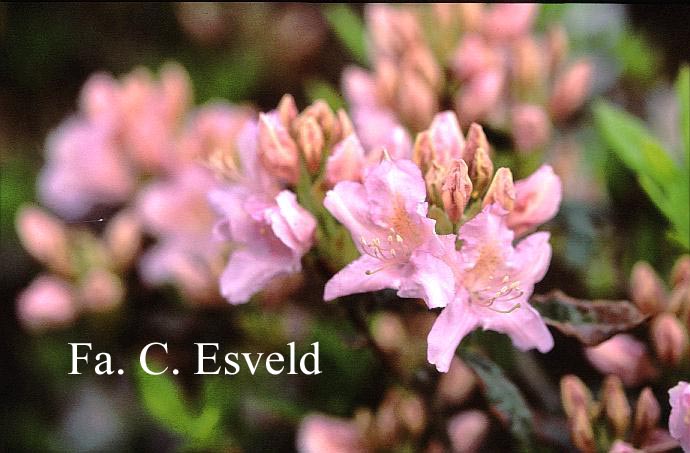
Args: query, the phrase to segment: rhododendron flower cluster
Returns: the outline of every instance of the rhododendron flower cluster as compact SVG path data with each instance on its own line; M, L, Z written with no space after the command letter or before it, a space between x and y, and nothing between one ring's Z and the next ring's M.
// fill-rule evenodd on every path
M561 124L581 106L587 95L592 76L592 66L587 60L567 61L568 37L561 27L552 27L543 37L531 32L540 6L533 4L471 4L391 5L373 4L366 7L365 13L372 72L352 66L343 73L344 92L352 106L352 117L366 148L390 143L390 132L401 124L417 132L427 127L435 114L444 106L452 104L463 126L477 121L510 133L518 151L531 151L545 146L550 140L552 123Z

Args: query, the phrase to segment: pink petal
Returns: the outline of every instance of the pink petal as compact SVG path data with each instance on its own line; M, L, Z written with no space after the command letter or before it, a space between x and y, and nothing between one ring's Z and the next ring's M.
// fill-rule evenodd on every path
M424 299L429 308L434 308L445 307L453 298L455 291L455 284L453 272L444 261L425 252L415 252L411 257L410 261L414 268L413 274L404 280L397 295L404 298L419 298Z
M540 315L526 300L528 298L524 297L510 303L515 303L520 302L520 307L509 313L500 313L494 312L487 308L476 308L487 311L481 319L482 327L486 330L492 330L509 335L514 345L521 350L528 350L536 347L540 352L545 353L552 349L554 342L551 334Z
M382 265L381 261L368 255L364 255L349 264L330 279L325 286L324 299L329 301L342 296L359 293L371 292L388 288L397 289L400 285L400 276L396 274L396 268L388 268L380 270Z
M438 371L444 372L448 371L456 350L458 346L466 335L477 327L478 323L478 319L471 311L466 309L467 305L463 299L467 297L466 292L464 296L458 297L451 303L446 306L436 320L428 336L428 347L427 356L428 360L431 364L435 364Z
M260 291L275 277L279 275L297 272L301 269L300 260L293 260L291 255L271 254L255 254L250 250L238 250L232 254L220 280L221 286L221 293L231 304L239 304L247 302L252 296Z

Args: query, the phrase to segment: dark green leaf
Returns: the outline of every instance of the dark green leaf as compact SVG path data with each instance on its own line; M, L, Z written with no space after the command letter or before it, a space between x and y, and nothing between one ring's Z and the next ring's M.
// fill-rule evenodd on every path
M679 104L679 115L681 135L681 139L683 143L683 149L685 153L685 166L690 165L690 67L686 63L680 70L676 84L676 88Z
M363 65L367 65L367 59L365 45L365 31L364 26L359 16L353 11L349 5L340 3L335 3L330 5L324 6L324 13L330 25L339 39L350 52L359 64Z

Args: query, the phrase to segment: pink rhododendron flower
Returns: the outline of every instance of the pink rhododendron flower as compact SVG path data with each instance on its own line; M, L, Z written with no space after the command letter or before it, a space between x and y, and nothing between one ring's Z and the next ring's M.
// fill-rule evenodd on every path
M69 325L75 318L77 311L73 289L61 279L48 275L40 275L19 296L17 300L17 310L20 321L27 327L31 329L39 329L48 327Z
M514 182L516 196L514 207L508 215L507 220L508 226L519 236L540 225L554 217L558 211L562 196L562 186L560 178L554 173L552 167L548 165L543 165L528 178Z
M61 216L72 219L83 216L98 203L108 204L122 202L130 195L134 187L134 179L130 168L117 147L109 130L82 119L74 118L68 120L50 134L47 142L46 163L39 177L39 193L43 202Z
M317 222L310 213L298 204L295 194L288 190L282 190L264 168L257 152L258 127L256 122L249 122L238 139L238 150L242 176L238 181L210 192L209 198L214 208L221 218L216 224L215 231L218 238L229 241L236 247L221 277L221 293L230 303L237 304L246 302L276 277L301 271L301 258L311 247Z
M671 436L679 442L685 453L690 452L690 383L681 380L676 386L669 390L670 403L671 407L671 411L669 419L669 431Z
M553 346L553 338L538 312L528 302L535 283L542 279L548 268L551 256L548 233L542 232L534 233L513 246L514 233L507 227L505 211L497 205L489 205L479 214L461 227L458 237L462 242L462 248L456 253L453 240L448 242L449 255L455 275L456 289L455 297L439 315L428 336L428 360L444 373L448 370L456 349L464 337L477 327L504 333L510 336L515 346L523 350L536 348L541 352L548 352Z
M339 272L326 284L324 299L331 300L344 295L380 290L385 288L396 289L400 297L422 297L430 307L443 307L453 294L453 276L451 270L440 258L443 253L441 239L435 234L434 227L435 221L426 217L427 209L425 183L417 166L409 160L384 160L368 172L363 183L346 181L338 183L326 196L323 204L351 233L361 256Z
M630 387L638 385L648 379L652 373L651 363L645 345L628 334L619 334L596 346L585 349L586 358L603 374L613 374L619 377L624 384Z
M365 451L363 438L355 422L316 414L312 414L304 418L301 423L297 435L296 444L298 453L320 453L324 452L335 453L354 453Z

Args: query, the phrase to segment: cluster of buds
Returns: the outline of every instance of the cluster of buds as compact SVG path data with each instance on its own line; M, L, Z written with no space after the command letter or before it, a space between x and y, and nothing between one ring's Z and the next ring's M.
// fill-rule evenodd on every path
M17 216L17 230L24 248L45 267L47 272L39 276L18 296L17 309L19 320L28 328L37 330L71 324L81 312L108 312L119 306L124 297L125 287L121 276L134 260L139 252L141 240L141 224L132 211L122 211L107 223L102 236L98 237L86 228L69 228L64 222L37 206L28 205L21 208Z
M457 117L453 111L438 113L432 121L430 128L418 134L414 145L413 159L421 169L425 179L429 202L444 210L450 221L456 225L466 221L484 207L498 203L508 214L508 224L520 235L547 221L556 213L560 200L560 182L549 166L544 166L527 179L514 182L511 170L505 166L494 170L489 142L481 126L475 123L471 124L464 138Z
M568 420L573 442L578 449L583 452L609 451L618 453L639 451L634 447L648 451L667 451L677 447L677 443L665 429L659 427L661 419L661 408L651 389L647 387L641 391L633 409L630 404L621 381L618 377L611 375L606 377L601 388L599 400L595 400L589 389L576 375L566 375L561 380L561 396L563 408Z
M592 65L586 60L567 62L568 37L562 27L552 26L545 36L535 36L531 30L539 7L533 4L500 4L488 6L477 4L419 6L415 5L395 6L367 5L365 11L373 73L352 67L344 73L344 91L351 105L356 127L368 147L383 144L368 142L378 136L366 130L384 122L399 122L415 133L426 128L435 114L445 105L454 105L463 126L475 121L511 133L517 149L526 152L541 148L549 142L552 125L564 122L581 107L587 96L592 76Z
M303 161L310 174L316 174L320 169L324 155L334 145L352 133L352 123L343 109L335 114L324 101L318 100L299 113L292 96L286 94L281 100L277 109L259 116L258 154L266 169L279 180L290 185L296 185L300 175L300 162Z

